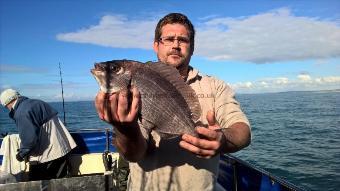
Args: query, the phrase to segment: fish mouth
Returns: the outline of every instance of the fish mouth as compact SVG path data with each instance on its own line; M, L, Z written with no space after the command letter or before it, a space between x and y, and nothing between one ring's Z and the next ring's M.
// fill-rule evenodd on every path
M95 63L94 66L95 67L91 69L90 72L94 75L98 74L98 72L106 70L105 69L105 65L101 63Z
M94 69L91 69L90 71L94 76L98 70Z
M92 70L104 70L105 66L105 64L101 63L95 63L94 65L94 69Z
M95 63L94 65L94 69L93 67L90 71L92 74L92 75L97 76L95 75L100 75L100 72L101 74L104 70L105 72L105 64L101 63Z

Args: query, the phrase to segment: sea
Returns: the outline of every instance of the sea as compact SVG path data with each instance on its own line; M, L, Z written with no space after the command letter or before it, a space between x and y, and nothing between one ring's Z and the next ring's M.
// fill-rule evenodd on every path
M238 94L236 97L250 121L252 130L252 141L250 146L238 152L234 153L234 155L274 175L284 179L306 190L325 191L340 190L340 91L307 91L305 92L289 92L254 94ZM81 101L79 102L65 102L65 117L67 126L69 130L105 128L111 128L111 126L100 120L97 115L93 101ZM2 107L0 110L0 133L17 133L15 124L8 116L8 111ZM64 117L63 106L62 102L52 102L51 105L59 111L59 116L63 121Z

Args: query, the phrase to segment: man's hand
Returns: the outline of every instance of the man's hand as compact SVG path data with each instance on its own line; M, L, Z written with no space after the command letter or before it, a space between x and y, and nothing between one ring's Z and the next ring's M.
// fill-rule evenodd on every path
M136 87L131 90L132 94L131 96L129 90L123 91L118 93L108 94L101 92L98 93L95 100L95 105L99 118L109 123L115 127L115 136L113 140L113 143L121 154L129 161L136 162L142 159L146 152L147 148L147 143L143 136L141 132L137 121L140 101L140 94Z
M206 158L210 158L218 154L219 153L222 146L225 142L225 138L223 134L219 129L220 129L220 127L217 123L214 114L214 112L210 111L209 111L206 116L208 123L208 128L202 127L197 127L196 130L200 137L200 138L195 137L187 134L182 135L182 141L180 142L180 146L185 149L195 154L199 157Z
M137 126L137 122L138 112L140 100L140 94L137 88L132 88L132 96L129 96L129 92L127 92L131 90L124 90L118 93L108 94L101 92L98 93L95 100L95 105L99 118L119 128L121 126ZM129 103L129 97L132 101Z

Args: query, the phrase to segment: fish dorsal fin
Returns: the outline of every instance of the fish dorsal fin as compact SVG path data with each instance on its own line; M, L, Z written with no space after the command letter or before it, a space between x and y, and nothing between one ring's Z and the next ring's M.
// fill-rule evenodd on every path
M170 66L161 62L147 62L146 64L150 69L154 71L174 85L174 86L183 97L185 100L191 112L191 118L194 122L198 121L201 115L201 108L197 97L195 92L189 85L185 83L178 71L177 69L172 66Z

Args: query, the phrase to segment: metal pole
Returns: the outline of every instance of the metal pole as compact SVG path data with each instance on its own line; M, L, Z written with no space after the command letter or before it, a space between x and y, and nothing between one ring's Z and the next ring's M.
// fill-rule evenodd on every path
M64 97L63 92L64 94L63 87L63 80L62 79L61 66L59 61L59 65L60 79L61 84L62 96L63 110L63 120L64 118L63 122L64 120L64 124L66 127L66 121L65 112L65 108Z

